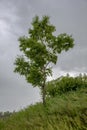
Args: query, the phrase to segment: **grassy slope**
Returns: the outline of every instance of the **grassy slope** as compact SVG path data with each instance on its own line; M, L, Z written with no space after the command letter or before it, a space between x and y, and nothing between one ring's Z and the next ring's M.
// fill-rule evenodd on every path
M0 130L87 130L87 88L85 88L80 90L79 90L75 92L72 92L58 96L54 98L47 100L47 104L45 108L43 106L41 103L39 103L35 105L30 106L30 107L23 110L11 116L10 118L3 120L0 121Z

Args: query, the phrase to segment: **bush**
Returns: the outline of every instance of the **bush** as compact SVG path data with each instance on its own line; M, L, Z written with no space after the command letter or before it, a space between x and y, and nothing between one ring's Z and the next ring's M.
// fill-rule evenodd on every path
M47 96L53 96L54 98L54 96L62 94L68 92L72 91L76 91L78 89L85 87L87 87L87 77L85 74L84 76L80 75L76 77L71 77L67 76L59 78L55 80L51 81L47 83L47 91L46 89L47 93Z

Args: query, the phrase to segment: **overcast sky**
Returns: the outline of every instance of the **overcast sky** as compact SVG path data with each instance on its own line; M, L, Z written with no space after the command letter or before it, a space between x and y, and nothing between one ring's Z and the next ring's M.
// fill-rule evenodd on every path
M72 35L75 40L75 44L74 48L67 52L60 55L59 58L58 62L56 66L54 66L53 73L53 78L55 78L61 75L68 73L72 74L70 75L82 73L87 73L87 0L0 0L0 111L8 111L18 110L30 104L40 100L39 90L37 88L33 88L31 85L26 83L25 78L21 77L20 75L16 74L13 72L14 68L14 62L16 57L20 52L19 53L18 43L18 39L20 36L27 35L27 31L31 26L32 18L36 15L40 16L45 15L49 15L50 17L50 22L54 25L56 26L56 34L64 33L72 34Z

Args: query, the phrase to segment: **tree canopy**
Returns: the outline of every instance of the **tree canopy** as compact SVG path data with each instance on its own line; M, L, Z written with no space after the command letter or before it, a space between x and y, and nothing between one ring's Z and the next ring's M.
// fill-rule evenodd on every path
M50 18L47 16L43 16L41 20L38 16L35 16L32 21L32 26L28 31L28 36L23 36L19 38L19 47L21 52L22 50L23 54L23 55L17 57L15 61L15 70L13 70L21 75L24 75L28 83L30 83L34 86L39 86L42 92L43 103L45 104L45 90L47 78L50 75L52 75L52 64L56 64L57 63L58 55L59 54L63 51L67 51L71 48L73 48L74 44L74 40L71 35L69 35L65 33L61 34L57 36L54 35L54 33L56 30L55 26L50 23Z

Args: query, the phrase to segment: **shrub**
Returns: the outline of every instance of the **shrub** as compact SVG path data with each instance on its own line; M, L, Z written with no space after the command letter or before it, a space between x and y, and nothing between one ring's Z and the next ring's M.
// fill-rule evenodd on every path
M64 76L55 80L51 81L47 83L47 91L46 89L47 93L47 96L53 96L54 98L54 96L62 94L68 92L72 91L76 91L78 89L85 87L87 87L87 76L83 75L85 76L80 75L76 77L72 77L66 76L64 78Z

